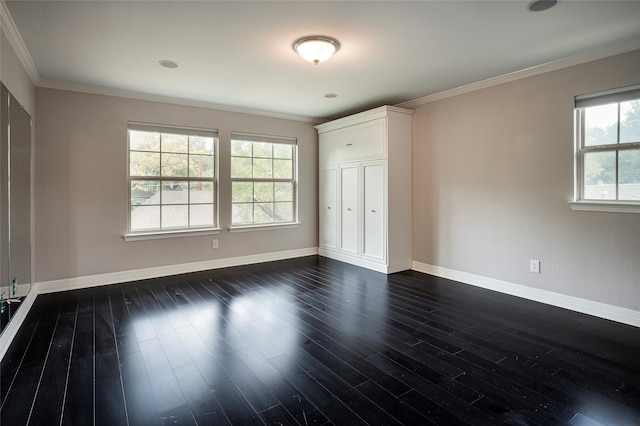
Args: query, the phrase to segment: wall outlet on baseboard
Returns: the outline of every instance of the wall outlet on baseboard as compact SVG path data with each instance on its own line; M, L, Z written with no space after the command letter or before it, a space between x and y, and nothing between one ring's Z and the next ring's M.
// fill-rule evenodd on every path
M533 273L540 273L540 261L538 260L531 259L530 262L530 272Z
M219 248L219 240L215 239L214 239L212 243L212 248L215 249Z

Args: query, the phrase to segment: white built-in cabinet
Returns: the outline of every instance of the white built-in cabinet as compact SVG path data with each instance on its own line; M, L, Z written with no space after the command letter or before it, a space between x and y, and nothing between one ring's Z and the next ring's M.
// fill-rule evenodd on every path
M393 107L385 106L315 126L319 133L320 184L319 217L319 254L331 258L386 273L392 273L411 268L412 253L411 154L411 118L414 111Z

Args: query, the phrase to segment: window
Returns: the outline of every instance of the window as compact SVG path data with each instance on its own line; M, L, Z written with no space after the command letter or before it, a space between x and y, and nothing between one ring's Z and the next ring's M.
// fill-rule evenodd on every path
M217 227L216 208L216 167L215 154L217 146L217 131L155 126L130 123L128 130L130 208L129 233L157 233L182 230L211 229Z
M232 133L231 140L232 217L232 226L257 225L291 223L296 222L296 139L238 133Z
M640 85L635 87L580 96L575 98L576 124L576 145L577 149L576 162L576 199L580 202L623 204L640 204Z

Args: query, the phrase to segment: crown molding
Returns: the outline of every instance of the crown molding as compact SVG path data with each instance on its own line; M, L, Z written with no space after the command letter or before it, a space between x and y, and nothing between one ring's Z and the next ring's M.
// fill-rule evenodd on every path
M141 93L137 92L49 80L42 80L34 63L18 31L4 0L0 0L0 26L5 33L11 45L34 85L40 87L141 100L173 104L270 117L282 119L320 124L323 120L318 118L279 113L261 110L165 96ZM526 78L635 50L640 49L640 39L629 42L600 48L574 55L554 61L483 80L397 104L393 107L412 109L421 105L501 84Z
M400 103L395 105L397 107L412 109L424 104L471 92L505 83L514 81L534 76L580 64L640 49L640 40L634 40L634 41L592 50L554 61L498 76L472 83L452 89Z
M41 79L36 87L51 89L61 90L117 97L138 100L209 109L223 111L268 117L316 124L322 121L314 117L302 116L273 112L263 110L219 104L204 101L200 101L161 95L150 94L132 91L89 85Z
M40 77L37 69L13 20L4 0L0 0L0 26L6 35L20 62L34 85L37 85L40 80Z
M88 85L41 79L38 71L15 24L4 0L0 0L0 25L34 86L47 88L102 95L157 102L210 109L268 117L317 124L323 121L317 118L280 113L248 108L238 107L201 101L135 92Z

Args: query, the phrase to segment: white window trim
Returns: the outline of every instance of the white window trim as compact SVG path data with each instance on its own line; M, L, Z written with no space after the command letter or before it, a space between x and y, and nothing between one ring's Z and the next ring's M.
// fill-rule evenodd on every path
M212 129L156 124L131 121L127 125L127 192L128 196L127 209L127 232L123 235L123 239L128 242L135 241L172 238L220 234L221 230L219 226L219 131L216 129ZM141 231L131 231L131 216L130 212L131 208L131 187L130 162L129 158L130 152L129 138L128 134L129 130L156 131L168 133L175 133L208 136L215 133L216 142L214 144L214 160L215 174L213 178L214 190L214 227L202 227ZM172 179L175 180L189 180L182 178Z
M299 227L300 224L298 216L299 202L298 193L298 146L296 137L276 136L235 131L231 131L231 135L230 142L236 138L240 140L244 139L254 142L264 142L278 144L287 144L293 146L293 177L291 180L287 179L264 179L236 178L230 177L230 183L243 181L250 182L255 182L264 181L275 182L279 181L286 182L292 182L293 186L293 202L294 216L293 221L287 222L260 223L254 224L232 224L227 228L230 233L249 232L254 231L293 228ZM230 207L233 208L233 202Z
M569 203L572 210L577 211L605 212L610 213L640 213L640 203L614 202L581 201L573 201Z
M280 223L259 224L253 225L240 225L232 226L228 228L229 233L239 233L256 231L273 230L280 229L297 228L302 224L299 222L284 222Z
M162 231L146 232L128 233L123 236L125 241L134 241L147 240L160 239L195 236L212 235L216 235L221 233L221 228L209 228L197 229L193 228L188 230Z
M584 161L583 159L585 150L582 146L582 128L581 109L587 106L598 104L603 99L609 102L620 102L632 98L636 98L640 88L640 84L631 86L613 89L600 92L576 96L574 104L574 132L575 136L574 147L575 152L574 159L574 199L568 203L573 211L617 213L640 213L640 202L612 200L600 201L581 198L584 187L584 177L583 173ZM628 149L637 149L639 143L630 143L623 146L618 145L602 148L609 150L613 150L617 152ZM591 150L597 151L597 148Z

